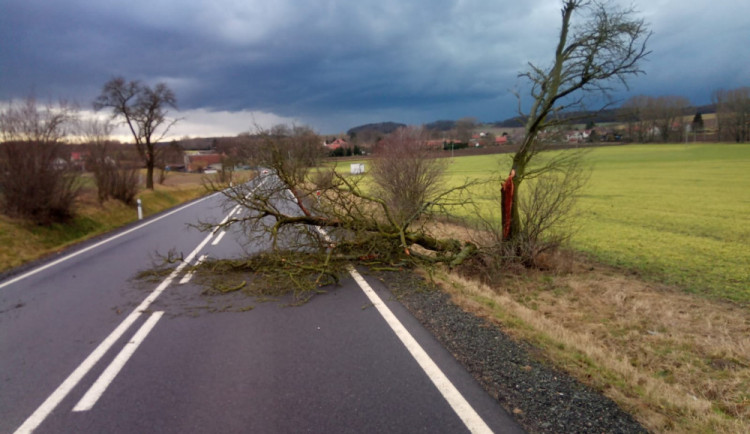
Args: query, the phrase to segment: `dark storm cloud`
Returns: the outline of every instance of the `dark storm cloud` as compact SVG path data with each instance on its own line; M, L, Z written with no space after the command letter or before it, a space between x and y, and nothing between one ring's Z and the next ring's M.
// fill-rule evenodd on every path
M546 64L551 55L557 35L560 4L559 0L537 0L526 2L479 0L406 1L402 0L324 1L268 1L114 0L0 0L0 100L23 97L34 91L40 97L62 97L90 102L106 80L116 75L152 82L165 81L177 92L180 108L235 112L257 110L310 122L326 131L341 130L358 123L392 120L418 123L473 115L483 120L496 120L515 115L515 101L508 91L518 85L517 73L530 61ZM747 27L744 22L750 7L743 2L654 0L637 6L655 32L650 44L654 52L644 67L648 75L632 81L630 93L683 94L698 104L706 103L712 88L748 85Z

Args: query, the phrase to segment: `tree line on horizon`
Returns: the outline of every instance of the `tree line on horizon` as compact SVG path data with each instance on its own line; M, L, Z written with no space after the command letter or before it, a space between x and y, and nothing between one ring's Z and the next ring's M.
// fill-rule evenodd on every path
M691 103L688 98L674 95L651 96L647 95L635 95L624 101L620 107L585 111L575 110L564 112L558 115L564 120L568 120L570 124L584 124L588 127L605 124L624 124L627 141L645 142L659 142L680 141L685 139L685 126L690 124L690 133L711 133L710 137L717 141L736 142L740 143L750 141L750 85L732 89L718 89L713 92L711 104L696 106ZM466 117L456 120L439 120L423 124L424 128L435 137L447 132L455 136L465 136L465 131L484 125L499 128L523 128L527 119L522 116L515 116L501 121L482 123L472 117ZM346 133L350 138L366 141L393 133L407 124L395 122L382 122L360 125L349 129ZM716 114L716 122L709 126L701 118L708 114Z

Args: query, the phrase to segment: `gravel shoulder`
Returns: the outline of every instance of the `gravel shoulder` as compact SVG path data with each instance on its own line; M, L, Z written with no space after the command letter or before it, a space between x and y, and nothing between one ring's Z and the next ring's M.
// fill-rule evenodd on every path
M545 364L535 357L535 348L513 340L494 324L464 311L451 302L449 295L431 287L420 277L408 272L387 272L377 274L394 292L402 303L454 356L481 383L485 390L510 412L527 431L538 433L604 432L611 433L646 433L646 429L609 399L577 381L572 377Z

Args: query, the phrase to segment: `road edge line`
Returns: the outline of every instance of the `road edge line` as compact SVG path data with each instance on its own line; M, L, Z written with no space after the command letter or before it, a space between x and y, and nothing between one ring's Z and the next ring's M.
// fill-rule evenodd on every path
M171 272L169 276L156 287L87 357L76 368L23 423L13 434L20 434L32 433L47 417L104 355L135 321L171 283L204 246L210 241L214 232L208 234L200 244Z
M13 434L22 434L31 433L39 426L90 370L104 355L135 321L172 282L205 245L210 241L217 231L213 230L204 239L170 274L167 278L158 285L114 330L76 368L23 423L19 428L15 430ZM10 282L14 282L70 258L131 232L139 228L179 211L184 208L214 196L210 195L174 210L151 221L143 224L75 253L60 259L44 267L20 276ZM260 187L266 180L262 180L251 192ZM231 214L228 214L221 224L227 221ZM0 288L10 283L6 282Z
M4 282L0 283L0 289L43 271L54 266L80 255L124 236L167 217L184 209L199 203L214 196L210 195L184 205L131 228L86 247L38 267L12 278Z
M416 340L372 288L369 284L353 266L349 264L348 268L350 274L389 326L405 346L409 352L471 433L489 433L493 432L479 415Z

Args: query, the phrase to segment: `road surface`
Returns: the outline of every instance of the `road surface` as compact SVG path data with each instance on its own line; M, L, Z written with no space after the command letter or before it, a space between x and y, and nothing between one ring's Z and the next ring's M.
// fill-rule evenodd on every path
M181 266L169 273L149 279L137 278L139 272L153 269L156 258L170 251L181 253L189 264L205 255L214 258L234 257L264 246L244 246L237 231L205 233L187 226L200 220L217 222L236 211L215 194L83 246L0 283L0 432L79 433L198 433L401 432L405 433L522 432L515 422L417 321L405 310L377 280L358 274L299 308L235 298L221 299L201 296L201 287L186 275L189 268Z

